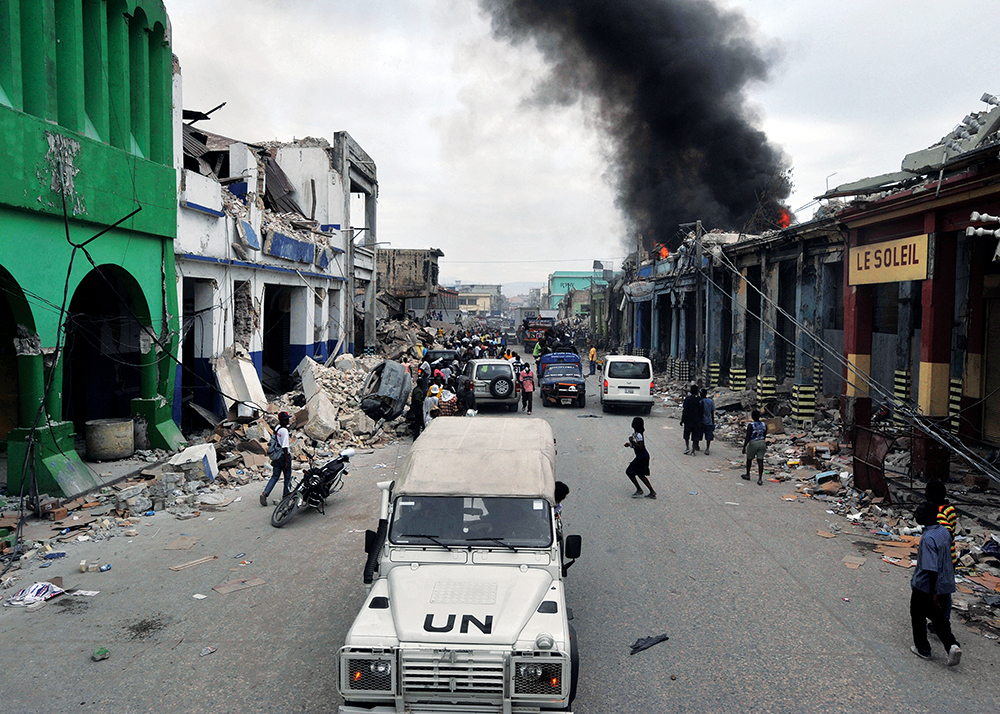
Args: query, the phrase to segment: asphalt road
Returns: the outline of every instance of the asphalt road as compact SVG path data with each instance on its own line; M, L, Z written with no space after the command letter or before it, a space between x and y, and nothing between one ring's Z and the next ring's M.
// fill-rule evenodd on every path
M909 653L908 572L883 563L850 542L862 535L817 502L789 503L779 499L789 486L739 480L739 448L716 444L712 456L684 457L678 423L655 408L646 421L657 501L630 499L632 487L624 475L631 414L601 414L593 389L586 409L536 407L533 414L550 420L557 436L559 476L571 486L564 517L565 532L583 535L583 556L569 572L567 592L582 653L577 714L625 712L996 712L1000 707L998 644L956 625L965 655L959 668L946 668L940 644L931 663ZM378 480L389 479L409 444L404 440L353 460L346 488L329 499L326 516L307 510L281 530L269 527L269 510L258 505L259 482L240 489L241 500L221 512L182 522L165 513L143 520L137 537L68 546L68 556L48 569L23 572L19 584L62 574L66 585L101 591L95 598L60 596L37 612L0 608L0 709L12 712L330 712L337 707L335 654L362 600L363 530L375 526ZM221 595L211 588L237 578L261 578L263 585ZM638 638L661 634L671 639L630 657L628 646ZM111 572L79 574L77 564L85 557L113 563ZM189 551L163 549L183 533L199 539ZM815 535L833 521L846 529L833 540ZM862 568L849 571L840 559L859 554L868 556ZM212 555L218 558L176 573L168 567ZM112 652L108 660L92 662L90 653L102 645ZM495 411L476 418L522 418Z

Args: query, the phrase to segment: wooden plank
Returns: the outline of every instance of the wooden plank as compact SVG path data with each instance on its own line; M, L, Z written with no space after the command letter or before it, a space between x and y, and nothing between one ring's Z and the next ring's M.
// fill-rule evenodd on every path
M193 567L216 559L217 559L217 556L208 556L176 566L170 566L169 569L173 571L178 571Z

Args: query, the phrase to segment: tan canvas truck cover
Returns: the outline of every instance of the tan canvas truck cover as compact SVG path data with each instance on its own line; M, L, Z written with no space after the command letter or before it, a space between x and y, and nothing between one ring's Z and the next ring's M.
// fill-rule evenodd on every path
M413 444L401 467L394 489L394 495L509 497L541 497L554 504L555 464L555 444L552 429L546 420L534 418L478 418L440 417L435 419Z

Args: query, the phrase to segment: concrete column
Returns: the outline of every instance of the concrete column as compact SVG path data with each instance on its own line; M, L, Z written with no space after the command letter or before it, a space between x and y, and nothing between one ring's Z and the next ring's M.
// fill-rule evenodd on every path
M765 295L761 298L760 363L758 370L758 375L768 377L775 377L776 350L775 345L776 335L779 265L775 262L766 262L762 262L761 266L762 276L762 291Z
M963 417L960 426L960 434L978 437L982 429L982 411L972 407L984 397L983 355L985 312L984 293L984 277L985 267L993 261L988 243L975 243L971 241L973 256L969 263L969 288L966 308L961 313L961 319L967 323L967 338L965 343L962 398Z
M972 240L962 233L958 233L956 250L956 272L954 286L955 303L954 307L950 378L952 394L948 410L953 415L952 424L953 431L971 435L974 431L969 415L972 410L963 413L965 374L965 353L969 346L970 322L970 303L972 270L957 270L957 266L972 266L975 251Z
M680 309L677 303L678 298L677 293L673 292L670 295L671 325L670 348L670 357L677 360L679 353L680 312Z
M140 399L152 399L156 397L158 376L155 345L147 327L144 326L139 336L139 345L140 351L139 358L140 380Z
M16 359L18 370L18 420L20 428L29 429L33 426L39 405L43 398L44 392L43 363L42 354L36 354L18 355Z
M289 369L294 370L302 360L311 350L311 336L313 320L313 297L311 291L306 288L290 288L290 344L289 348L290 362Z
M52 385L46 396L45 405L47 414L50 421L56 422L63 421L63 374L64 354L58 360L54 359L54 353L43 354L44 378L47 383L50 379Z
M800 249L797 258L796 272L800 276L796 286L796 314L798 324L795 329L796 348L794 357L795 365L792 398L793 419L802 427L812 423L815 413L817 387L814 383L814 364L813 353L816 340L812 337L819 331L819 309L818 302L819 284L822 267L817 256L809 257Z
M874 288L870 285L850 286L849 281L849 264L850 248L858 246L857 230L852 230L844 254L844 351L848 364L844 374L845 387L844 392L843 418L846 426L854 425L867 426L871 423L871 399L866 379L870 379L874 298Z
M747 276L747 267L740 269L740 276L733 284L732 350L729 379L729 388L740 391L746 388L746 379L747 375L745 350L746 346L747 296L748 285Z
M948 413L951 369L952 325L954 319L957 240L956 234L935 233L936 215L929 212L925 217L925 230L930 236L929 250L933 252L933 277L922 283L922 320L918 396L918 409L923 417L943 430ZM913 475L925 479L929 477L947 479L949 471L948 451L919 429L914 432L911 468Z
M654 293L650 306L651 312L650 321L651 325L650 332L650 349L651 355L659 352L660 338L659 332L660 318L660 296Z
M708 309L707 350L708 365L720 365L722 361L722 340L723 302L724 294L715 286L716 276L713 269L709 266L710 276L713 282L709 282L707 290Z
M914 320L915 314L914 305L919 296L920 282L904 281L899 283L898 292L898 304L897 333L894 378L894 400L895 406L894 421L901 426L907 422L905 414L909 409L912 386L912 368L913 360L912 347L915 324Z
M680 304L678 308L678 335L677 346L678 344L677 358L681 360L688 360L687 326L686 328L687 319L687 307L682 293L679 298Z

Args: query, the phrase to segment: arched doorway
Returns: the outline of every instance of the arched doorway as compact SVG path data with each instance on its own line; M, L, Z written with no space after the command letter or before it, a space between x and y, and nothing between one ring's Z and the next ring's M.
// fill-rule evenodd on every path
M37 408L37 403L33 405L20 404L22 381L19 375L18 353L16 340L20 338L30 338L34 336L35 329L30 310L23 292L15 280L7 271L0 267L0 440L6 439L11 430L19 427L19 416L30 408Z
M140 288L132 276L117 266L105 265L91 271L80 283L74 293L65 322L66 338L65 344L63 405L64 419L73 422L77 433L82 433L88 420L131 416L131 401L140 397L141 354L140 344L149 340L143 333L142 327L149 324L149 312Z

